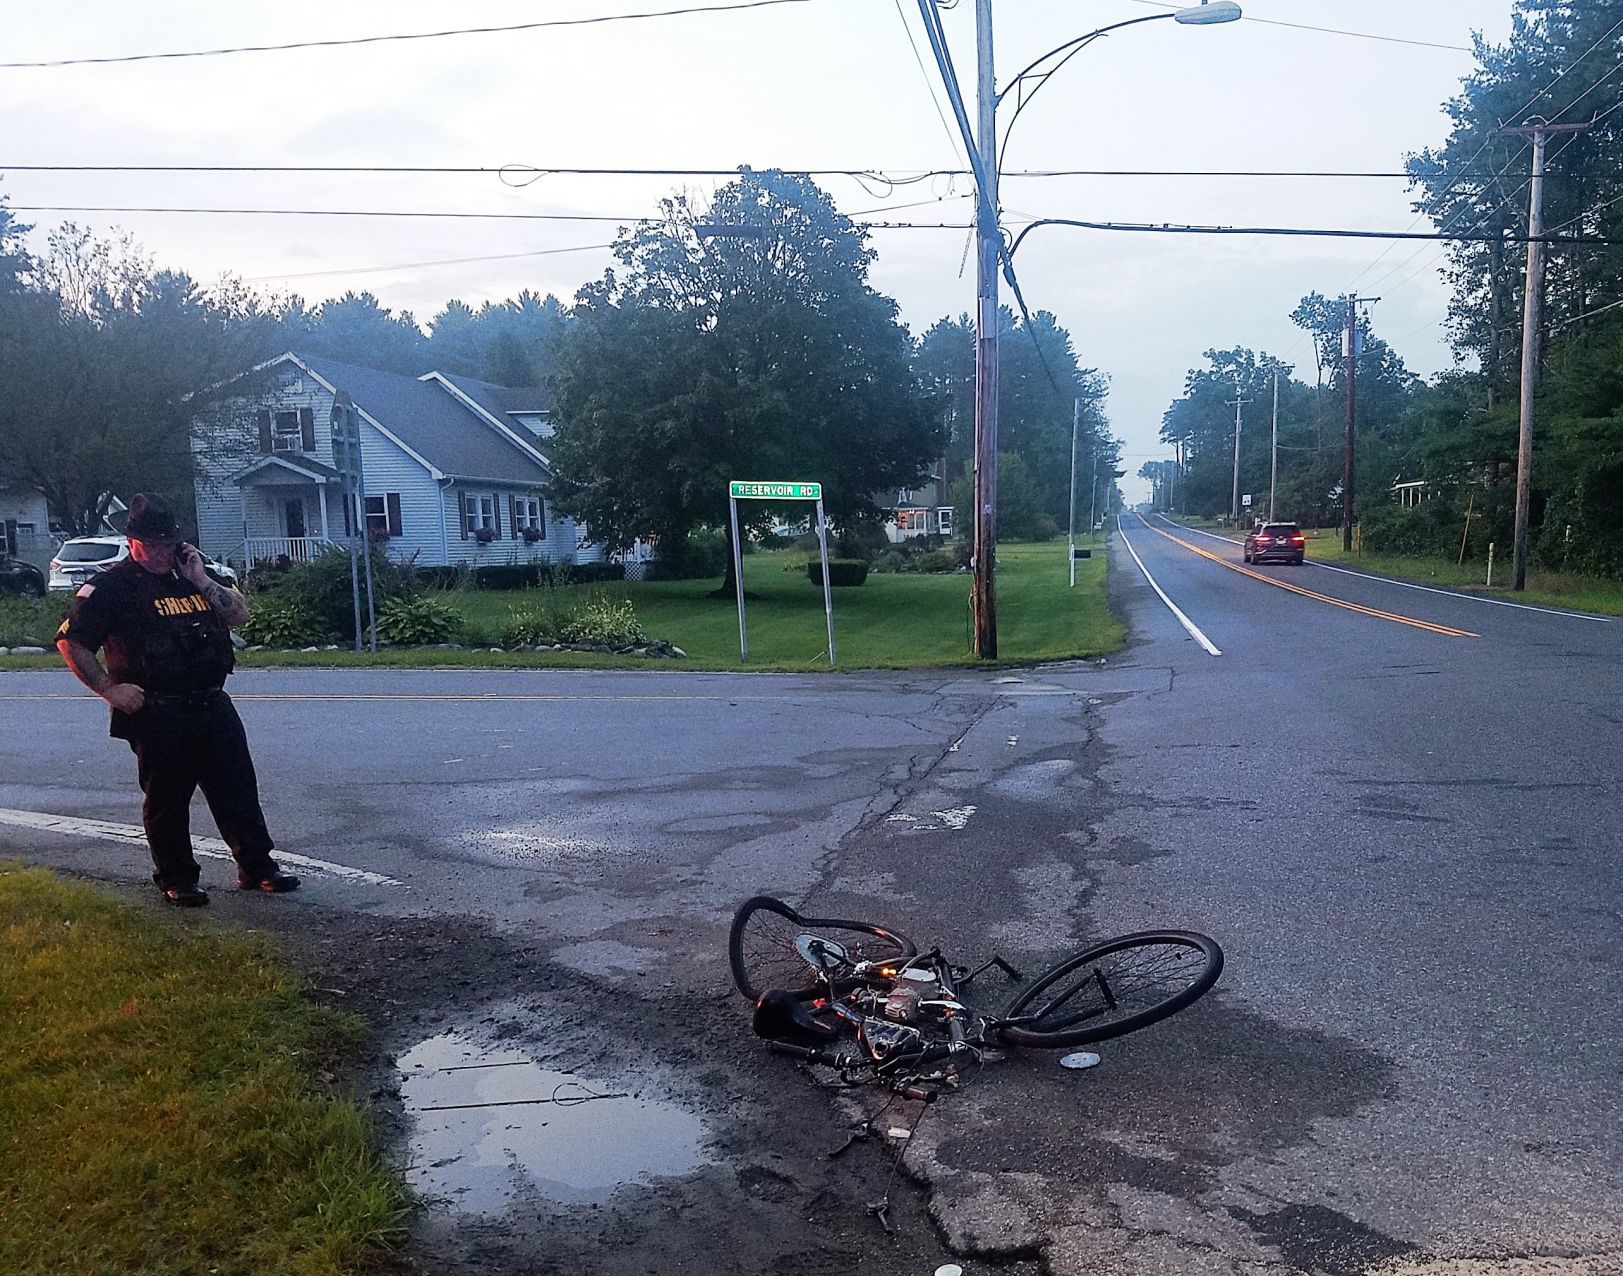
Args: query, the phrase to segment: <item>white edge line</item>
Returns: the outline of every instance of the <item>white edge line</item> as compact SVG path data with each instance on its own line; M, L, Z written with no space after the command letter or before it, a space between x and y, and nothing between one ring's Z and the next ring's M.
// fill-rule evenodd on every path
M0 824L32 828L68 835L86 836L144 846L146 842L144 831L139 827L81 818L0 808ZM386 876L300 855L277 851L275 857L279 864L292 865L311 872L329 875L350 881L383 886L403 886L399 880ZM232 860L228 845L218 838L192 838L195 853L211 859Z
M1373 581L1442 595L1463 600L1524 610L1561 617L1605 623L1612 623L1614 618L1559 610L1526 604L1519 604L1505 600L1485 598L1474 595L1358 572L1321 562L1309 561L1311 565L1335 572Z
M1206 636L1171 600L1158 584L1134 550L1126 536L1118 514L1118 532L1121 536L1122 542L1149 583L1163 602L1195 640L1214 658L1223 654Z
M1316 560L1306 560L1309 565L1371 581L1428 592L1463 600L1600 623L1613 623L1616 618L1568 611L1496 599L1355 571ZM1242 543L1201 529L1178 524L1162 515L1156 516L1183 531L1196 533L1233 545Z

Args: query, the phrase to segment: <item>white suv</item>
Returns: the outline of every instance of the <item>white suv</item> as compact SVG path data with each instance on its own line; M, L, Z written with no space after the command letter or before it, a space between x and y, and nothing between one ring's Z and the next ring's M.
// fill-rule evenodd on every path
M50 563L48 588L53 591L76 591L83 583L127 558L129 554L128 539L122 535L73 538L64 542L57 550ZM234 587L239 583L237 573L230 566L205 557L204 565L209 574L221 583Z

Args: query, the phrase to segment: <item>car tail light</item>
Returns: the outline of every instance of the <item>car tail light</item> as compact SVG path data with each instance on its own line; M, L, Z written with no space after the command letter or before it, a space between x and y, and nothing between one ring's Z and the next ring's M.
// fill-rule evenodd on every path
M1290 537L1291 544L1305 545L1305 536L1301 535L1297 535Z

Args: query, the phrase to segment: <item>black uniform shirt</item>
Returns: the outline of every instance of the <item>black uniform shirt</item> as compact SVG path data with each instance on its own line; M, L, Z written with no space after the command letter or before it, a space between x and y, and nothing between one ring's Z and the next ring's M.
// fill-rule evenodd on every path
M138 684L148 695L177 695L220 688L235 665L229 627L197 588L177 573L155 574L129 558L83 585L57 635L95 652L105 646L105 663L115 681ZM114 711L111 734L127 739L128 715Z

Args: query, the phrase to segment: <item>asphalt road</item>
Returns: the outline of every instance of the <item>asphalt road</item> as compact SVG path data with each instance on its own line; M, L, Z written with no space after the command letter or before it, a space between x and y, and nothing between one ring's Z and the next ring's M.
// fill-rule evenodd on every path
M865 1272L1041 1260L1052 1272L1365 1272L1381 1264L1536 1255L1538 1271L1613 1272L1623 1259L1623 1140L1618 1119L1619 844L1623 842L1623 624L1510 608L1305 566L1240 571L1238 546L1130 517L1113 548L1113 580L1137 644L1111 663L1008 673L819 675L246 671L232 682L260 763L273 830L286 851L309 858L306 891L282 901L216 896L215 914L252 921L273 904L284 929L340 913L374 919L460 918L538 950L547 962L635 1003L673 985L702 991L724 1030L748 1031L727 998L722 944L731 904L754 891L885 921L967 957L998 951L1028 967L1105 934L1161 924L1211 932L1229 955L1219 990L1171 1022L1102 1049L1102 1067L1069 1073L1044 1056L1015 1057L929 1112L907 1153L931 1220L904 1250L862 1252ZM137 889L143 853L96 825L44 828L38 812L125 827L138 823L128 751L103 736L104 711L63 674L0 674L0 849ZM771 1080L747 1102L819 1105L792 1067L745 1051L740 1066ZM1196 640L1146 581L1126 544L1206 642Z

